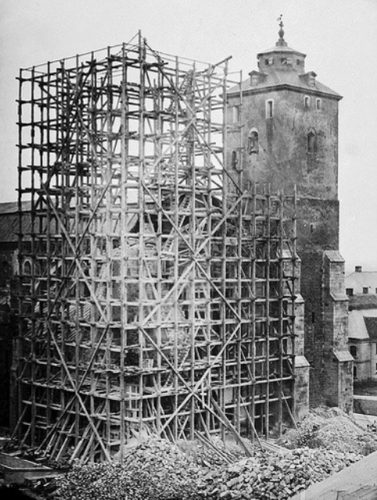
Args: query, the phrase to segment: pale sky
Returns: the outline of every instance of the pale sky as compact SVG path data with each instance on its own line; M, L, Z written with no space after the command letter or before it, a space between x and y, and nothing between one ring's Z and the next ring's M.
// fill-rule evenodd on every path
M340 250L346 261L347 271L359 263L366 270L377 270L377 0L0 0L0 113L1 127L0 144L1 164L0 201L16 201L17 173L17 126L17 83L15 79L20 67L26 67L128 41L140 29L151 47L158 51L215 63L232 54L230 70L248 72L256 68L256 54L274 45L277 38L277 17L282 13L285 25L285 38L289 46L307 54L306 69L316 71L319 81L343 95L340 107L339 193L341 218L340 233Z

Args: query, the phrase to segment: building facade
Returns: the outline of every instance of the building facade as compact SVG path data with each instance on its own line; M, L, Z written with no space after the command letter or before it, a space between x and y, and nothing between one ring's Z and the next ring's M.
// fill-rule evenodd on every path
M363 271L361 266L356 266L354 272L346 276L345 280L346 288L346 292L349 298L349 348L354 360L354 364L353 373L355 381L363 381L373 379L377 379L377 272L373 271Z
M377 271L363 271L362 266L355 266L355 271L347 275L345 279L346 292L349 297L360 294L365 295L369 294L376 295L377 293Z
M344 262L339 253L338 149L338 106L341 96L317 80L314 72L305 70L305 54L288 47L284 37L283 26L280 22L279 38L274 48L258 53L258 70L249 72L249 78L232 88L228 93L228 119L227 156L234 176L243 170L243 188L249 188L254 183L267 183L275 190L290 192L297 189L297 250L302 262L301 290L305 305L305 355L311 366L311 405L326 403L350 410L352 403L352 357L348 354L347 339L347 298L344 288Z

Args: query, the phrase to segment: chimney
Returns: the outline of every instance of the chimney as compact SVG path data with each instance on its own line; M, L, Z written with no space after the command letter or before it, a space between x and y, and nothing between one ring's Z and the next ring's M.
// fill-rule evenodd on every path
M362 266L355 266L355 272L361 273L362 271Z

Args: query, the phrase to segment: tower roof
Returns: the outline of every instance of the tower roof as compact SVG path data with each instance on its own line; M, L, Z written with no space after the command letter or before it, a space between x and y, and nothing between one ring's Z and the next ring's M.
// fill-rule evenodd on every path
M273 53L277 53L294 54L299 55L305 58L306 56L305 54L301 53L290 47L288 45L284 38L285 33L283 27L284 27L282 19L282 15L280 15L278 19L280 28L278 32L279 38L275 44L275 46L262 52L257 54L258 60L260 56L269 54Z
M306 56L307 55L294 49L286 45L287 46L278 46L276 42L276 44L273 48L267 49L257 54L258 59L259 58L263 55L267 55L273 53L274 53L297 54L305 58Z
M251 93L259 93L272 90L288 89L296 91L340 100L343 97L336 92L316 80L316 73L312 71L305 72L305 61L306 55L288 46L284 38L284 34L282 16L278 19L280 28L278 33L279 37L274 47L271 48L257 54L258 64L258 71L253 71L249 72L250 78L242 82L241 86L242 92ZM236 95L240 93L240 86L238 85L231 88L227 93L229 95Z

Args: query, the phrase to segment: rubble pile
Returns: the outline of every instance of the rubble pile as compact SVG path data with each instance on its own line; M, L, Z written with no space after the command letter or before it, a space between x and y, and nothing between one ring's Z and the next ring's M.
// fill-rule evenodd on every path
M327 450L305 448L277 453L272 451L255 450L252 457L237 459L231 464L227 459L220 464L215 453L211 464L210 456L205 455L207 460L198 460L197 444L186 443L187 453L170 442L156 438L150 438L126 450L127 454L123 462L92 464L83 466L77 465L59 481L59 487L56 497L62 500L92 500L97 497L106 500L176 500L287 499L297 492L359 460L362 456L351 453L344 453ZM224 457L228 458L232 455L228 451ZM193 448L195 452L193 459L192 452Z
M298 425L297 430L288 430L278 442L283 446L292 449L300 447L321 448L347 453L352 452L363 455L367 455L377 450L377 433L370 430L366 430L356 423L353 419L338 408L317 408L309 413Z
M346 453L316 449L304 448L277 454L262 452L257 452L253 457L242 460L229 466L220 468L207 474L203 479L199 498L230 500L264 500L277 499L281 500L290 498L299 491L305 489L313 483L320 481L359 460L362 456L351 453Z
M218 438L209 438L198 433L195 441L182 440L174 444L159 438L141 435L127 443L123 451L124 458L122 462L115 455L113 463L87 465L83 466L77 465L60 480L57 496L60 500L92 500L97 497L106 500L214 500L255 500L286 499L348 466L377 449L377 433L374 428L364 429L350 417L336 408L320 408L313 411L298 424L297 429L287 431L278 442L279 446L265 446L263 450L255 447L250 441L244 440L243 447L228 439L225 444ZM249 450L252 456L245 457L244 448Z
M201 471L188 456L178 449L178 447L164 440L156 438L151 438L129 450L123 462L92 464L81 466L76 464L70 472L59 481L56 497L62 500L92 500L98 498L102 500L171 500L175 499L192 500L196 499L197 479Z
M234 442L228 440L225 444L219 437L213 436L211 439L190 441L184 440L177 441L177 446L187 455L191 458L193 462L199 466L206 468L212 468L236 462L244 458L245 454L241 447ZM245 443L252 451L252 447L249 441L245 439Z

